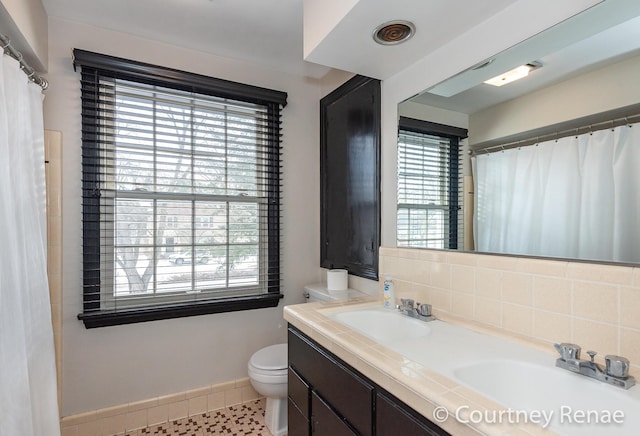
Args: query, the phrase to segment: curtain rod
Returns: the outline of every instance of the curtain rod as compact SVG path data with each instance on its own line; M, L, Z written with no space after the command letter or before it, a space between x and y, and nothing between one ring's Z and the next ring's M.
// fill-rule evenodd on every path
M15 49L11 44L11 40L6 36L0 33L0 41L4 50L5 54L7 54L15 59L19 62L21 70L28 76L28 79L40 86L42 90L46 90L49 84L47 80L41 77L24 61L22 53Z
M475 150L470 150L468 154L475 155L486 154L516 148L534 145L540 142L551 140L557 140L565 137L588 133L600 130L617 127L623 125L629 125L640 121L640 113L632 115L621 117L577 127L524 139L486 147Z

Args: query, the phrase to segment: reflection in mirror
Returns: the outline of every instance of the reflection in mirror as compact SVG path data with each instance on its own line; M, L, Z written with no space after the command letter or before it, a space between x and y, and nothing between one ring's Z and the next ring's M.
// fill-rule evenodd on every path
M398 135L398 145L397 236L398 246L419 248L456 249L461 246L463 231L463 216L459 207L462 190L460 172L460 143L467 135L467 130L400 116Z
M468 138L460 142L460 171L458 180L447 179L446 183L463 185L456 204L448 204L449 208L456 208L464 224L454 224L458 232L458 249L488 252L640 264L640 127L640 64L640 3L635 0L608 0L445 81L399 105L399 116L468 130ZM502 86L494 86L483 82L523 65L529 75ZM398 246L406 245L400 237L406 235L398 210Z

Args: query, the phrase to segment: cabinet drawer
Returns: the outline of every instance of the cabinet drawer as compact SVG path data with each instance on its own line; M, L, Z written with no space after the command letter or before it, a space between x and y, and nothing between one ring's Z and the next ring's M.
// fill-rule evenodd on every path
M289 398L301 412L305 419L309 420L309 385L303 380L300 377L293 369L289 368L288 373L288 394Z
M376 436L383 436L413 435L418 436L449 436L449 434L413 410L396 398L388 394L384 395L378 392L376 400Z
M341 417L345 418L358 433L364 436L370 436L373 432L373 405L374 387L357 374L345 367L343 362L311 343L311 340L299 332L290 328L288 342L290 366L307 381L313 391L317 392Z
M309 419L305 417L294 403L290 397L288 400L288 414L287 418L288 420L288 434L292 436L302 436L309 435L310 429L310 424Z
M314 391L312 394L312 410L313 410L311 426L312 430L312 435L317 436L353 436L358 434L349 428L349 426L337 415L330 408Z

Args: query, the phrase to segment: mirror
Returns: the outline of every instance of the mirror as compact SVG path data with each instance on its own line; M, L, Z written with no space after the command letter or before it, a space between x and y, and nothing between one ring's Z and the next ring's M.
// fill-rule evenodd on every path
M505 153L520 150L564 137L586 135L595 130L640 122L640 14L640 3L635 0L607 0L444 81L416 96L398 105L399 116L468 129L468 137L461 148L461 173L465 176L461 197L464 220L463 229L458 236L458 249L473 250L478 242L478 217L473 215L473 202L478 199L473 187L472 160L478 161L485 153ZM620 256L606 252L545 251L490 248L477 251L639 264L640 260L640 243L629 249L632 253ZM519 66L529 64L533 67L527 77L499 87L489 85L482 82ZM634 176L638 184L631 184L624 208L640 210L640 179ZM557 237L535 232L536 245L544 245ZM567 202L573 209L556 211L556 216L576 214L575 203ZM630 218L633 228L639 227L640 217L637 213ZM621 239L640 238L639 230L633 236L623 232ZM598 223L590 222L593 233L600 233ZM538 206L522 203L521 208L534 210Z

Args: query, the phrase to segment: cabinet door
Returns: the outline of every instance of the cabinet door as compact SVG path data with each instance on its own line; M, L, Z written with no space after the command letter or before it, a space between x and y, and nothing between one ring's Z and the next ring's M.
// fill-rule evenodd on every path
M309 386L293 369L289 368L288 371L288 397L297 407L305 418L305 419L309 419L309 397L310 391Z
M378 393L376 399L376 436L390 436L407 435L418 436L422 435L429 436L447 436L450 434L443 430L433 423L429 421L389 394L385 395Z
M374 387L369 382L349 368L335 357L311 342L311 340L295 330L289 329L288 348L290 366L310 385L311 389L319 394L339 415L343 417L363 436L371 436L373 432L373 411Z
M290 397L288 400L288 417L287 415L288 423L288 434L292 436L306 436L310 434L310 422L302 413L291 399Z
M315 392L313 392L311 401L312 405L312 413L311 420L312 434L318 436L352 436L357 434L336 414L331 409Z
M355 76L320 101L321 130L320 134L321 212L321 266L325 268L345 268L352 274L374 280L378 280L378 250L380 243L380 132L381 105L379 80L361 76Z
M288 368L288 434L295 436L310 435L310 415L309 411L310 405L310 389L307 383L292 368Z

